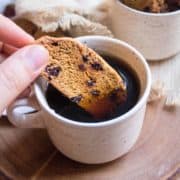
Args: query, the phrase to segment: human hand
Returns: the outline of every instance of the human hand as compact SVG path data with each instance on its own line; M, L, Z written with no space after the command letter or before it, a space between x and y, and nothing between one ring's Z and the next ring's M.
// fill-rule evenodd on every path
M48 60L48 51L43 47L39 45L27 45L34 43L34 39L29 35L8 19L1 15L0 16L0 115L10 103L14 100L31 84L40 73L46 64ZM8 58L2 60L2 54Z

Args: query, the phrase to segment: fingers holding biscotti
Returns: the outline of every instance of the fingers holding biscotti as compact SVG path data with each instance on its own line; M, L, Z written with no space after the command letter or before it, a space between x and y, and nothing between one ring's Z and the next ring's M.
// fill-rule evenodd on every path
M19 50L0 64L0 92L1 96L0 105L0 113L2 113L5 108L23 92L35 79L40 73L46 64L48 60L48 53L46 49L39 45L32 45L23 48ZM4 96L2 95L5 94Z

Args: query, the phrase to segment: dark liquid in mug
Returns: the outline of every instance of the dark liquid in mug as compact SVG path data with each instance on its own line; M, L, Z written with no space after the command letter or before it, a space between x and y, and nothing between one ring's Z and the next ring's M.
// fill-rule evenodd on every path
M85 111L80 107L74 103L73 103L56 89L50 85L49 84L47 90L46 95L47 101L50 107L58 114L74 121L82 122L86 122L90 123L107 121L120 116L124 114L130 110L137 102L139 98L140 90L139 79L138 81L137 76L133 70L129 67L123 63L119 62L116 58L108 57L107 56L103 58L121 75L127 88L127 98L125 102L117 107L115 111L111 114L109 114L106 118L98 119L95 118Z

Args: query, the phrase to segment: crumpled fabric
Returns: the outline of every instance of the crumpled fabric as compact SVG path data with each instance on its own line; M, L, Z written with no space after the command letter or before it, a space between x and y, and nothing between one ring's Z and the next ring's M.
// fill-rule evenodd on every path
M15 3L16 14L16 18L22 18L30 21L34 24L44 32L53 32L60 28L64 31L68 32L73 37L84 35L103 35L112 37L113 35L111 31L107 27L108 23L108 15L111 5L111 0L71 0L16 0Z

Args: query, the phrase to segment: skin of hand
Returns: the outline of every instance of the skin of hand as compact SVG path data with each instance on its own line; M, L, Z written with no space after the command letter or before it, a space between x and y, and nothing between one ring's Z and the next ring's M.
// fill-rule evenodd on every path
M35 80L42 70L47 64L49 55L47 50L43 47L39 45L34 45L34 39L20 28L16 25L10 20L2 15L0 15L0 115L31 83Z

